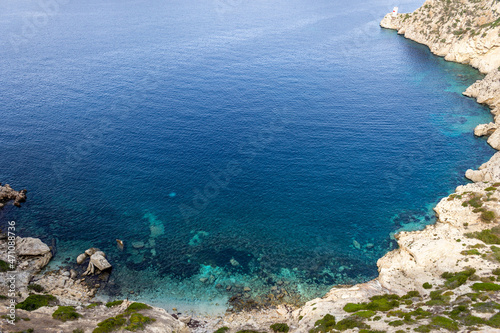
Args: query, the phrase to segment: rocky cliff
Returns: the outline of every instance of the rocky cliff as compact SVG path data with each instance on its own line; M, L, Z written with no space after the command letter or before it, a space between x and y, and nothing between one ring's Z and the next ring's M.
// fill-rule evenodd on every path
M381 22L382 27L396 30L400 34L419 43L427 45L434 54L445 57L446 60L469 64L484 73L488 73L498 69L500 65L500 3L496 0L427 0L424 5L412 13L392 15L388 13Z
M389 332L406 331L429 332L469 331L500 332L500 151L477 170L468 170L466 176L474 182L457 188L453 194L441 200L435 208L437 223L417 232L402 232L397 235L398 249L390 252L378 261L379 277L366 283L353 286L336 286L323 297L309 301L305 306L295 309L284 305L266 311L233 313L217 318L197 318L200 324L190 328L185 325L191 318L179 320L160 309L145 309L142 315L126 312L131 303L124 302L116 308L99 305L86 307L92 294L64 272L52 273L35 279L60 298L64 304L76 305L76 310L81 316L67 323L53 318L56 307L43 307L30 313L20 310L19 315L34 318L17 327L24 329L36 321L42 332L71 332L73 328L80 328L85 332L92 332L99 323L111 318L129 321L117 326L116 331L126 331L124 327L133 320L150 320L144 328L150 332L189 332L208 333L213 331L232 333L242 330L253 330L248 332L273 332L271 324L282 323L280 332L314 333L343 331L350 332ZM485 78L469 87L464 94L490 106L495 118L495 122L478 126L474 134L489 136L488 141L495 149L500 149L500 93L500 2L496 0L430 0L412 14L385 15L381 27L397 30L406 37L428 46L432 52L448 60L469 64L488 74ZM19 297L23 299L28 295L22 287ZM58 283L62 283L61 289L54 288Z

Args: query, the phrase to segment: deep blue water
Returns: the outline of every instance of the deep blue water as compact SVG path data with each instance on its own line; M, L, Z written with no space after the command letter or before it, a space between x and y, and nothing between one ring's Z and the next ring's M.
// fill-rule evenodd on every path
M134 290L136 297L181 310L222 311L238 286L250 286L255 297L265 293L279 280L286 281L288 290L301 301L323 294L333 284L365 281L377 276L376 260L396 245L389 235L398 230L419 228L434 221L432 206L464 181L465 169L479 166L494 153L484 140L473 137L473 126L492 120L488 110L460 94L480 76L475 70L431 55L427 48L378 27L379 20L392 9L390 2L367 0L353 6L349 1L257 1L235 0L192 1L63 1L46 16L38 1L8 0L0 4L0 181L29 191L29 201L20 209L6 208L0 222L15 219L22 234L40 236L48 242L58 242L53 268L93 245L104 250L114 266L112 277L102 296L118 297ZM417 0L399 4L402 11L411 11L422 5ZM125 251L120 252L114 243L117 237L126 243ZM144 248L133 249L132 242L144 241Z

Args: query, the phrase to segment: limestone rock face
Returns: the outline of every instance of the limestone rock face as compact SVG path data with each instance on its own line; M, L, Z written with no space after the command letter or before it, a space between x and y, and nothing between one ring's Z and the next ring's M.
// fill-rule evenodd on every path
M500 3L483 0L472 2L465 1L455 2L452 6L457 6L456 11L450 12L446 1L427 0L424 5L412 13L399 14L394 17L390 13L385 16L380 25L385 28L397 30L407 38L428 46L433 53L443 57L447 60L471 65L484 73L495 72L500 65L500 27L492 23L498 18L494 13L500 11ZM472 19L470 13L474 13Z
M474 130L474 135L479 137L484 136L491 135L498 127L498 125L494 123L490 123L486 124L481 124L477 126L476 127Z
M465 176L469 179L475 182L486 182L484 181L493 182L500 182L500 152L496 152L490 160L479 167L479 170L467 170ZM494 132L496 133L500 133L500 132Z
M492 112L496 115L500 110L500 72L497 70L493 70L482 80L478 80L465 91L464 95L471 97L476 98L478 102L482 104L486 104L492 108Z

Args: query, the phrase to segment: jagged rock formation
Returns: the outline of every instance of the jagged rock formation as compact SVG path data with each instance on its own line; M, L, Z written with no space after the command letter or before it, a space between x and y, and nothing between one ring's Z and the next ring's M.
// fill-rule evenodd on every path
M9 184L6 184L2 186L0 182L0 209L4 207L6 203L10 201L14 201L14 205L18 207L20 207L21 203L26 201L26 196L27 190L24 189L19 191L15 191L15 190L11 188Z

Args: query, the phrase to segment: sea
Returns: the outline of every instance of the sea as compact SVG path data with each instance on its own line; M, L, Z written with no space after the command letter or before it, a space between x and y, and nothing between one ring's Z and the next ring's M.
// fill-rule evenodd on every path
M489 110L461 93L483 75L471 67L446 61L430 53L428 48L379 27L380 20L397 5L401 12L410 12L422 5L422 1L361 0L355 3L343 0L3 0L0 9L0 182L28 191L28 201L19 208L9 205L0 214L0 227L15 220L17 235L39 237L57 251L47 270L64 269L86 270L75 263L76 256L92 246L103 250L114 267L108 281L102 283L97 299L106 300L129 298L185 313L216 316L231 308L270 306L280 303L300 304L325 294L332 286L365 282L377 277L377 259L398 246L393 235L402 230L417 230L436 222L433 206L457 186L466 183L464 172L487 161L493 152L484 139L473 137L474 126L493 120ZM125 243L123 250L117 246L117 238Z

